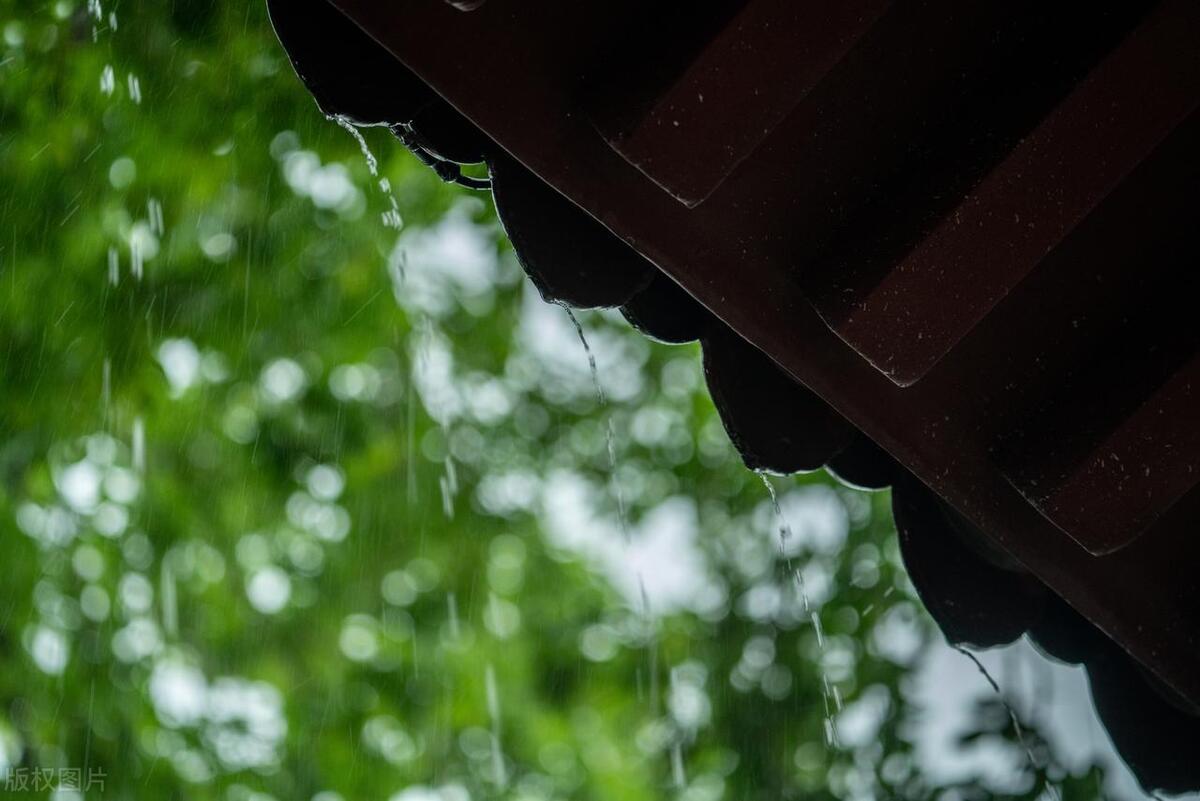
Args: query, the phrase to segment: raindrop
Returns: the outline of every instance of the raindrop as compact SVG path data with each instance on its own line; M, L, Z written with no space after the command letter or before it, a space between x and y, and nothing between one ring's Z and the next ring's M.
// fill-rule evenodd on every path
M162 610L163 626L164 630L169 637L174 638L178 635L178 612L175 576L171 565L171 561L168 557L162 561L160 582L161 586L160 599Z
M106 426L108 421L111 398L111 360L106 357L103 362L102 369L102 413Z
M491 742L491 751L493 775L494 782L502 788L508 784L507 771L500 743L500 701L493 666L489 663L485 669L485 688L492 733Z
M826 745L829 747L836 747L837 743L836 733L834 729L833 722L831 718L827 716L824 721L824 729L826 741Z
M115 286L119 285L119 257L118 250L113 246L109 246L107 254L107 274L110 285Z
M402 227L403 223L399 210L398 203L392 190L390 181L386 177L380 179L378 184L379 188L388 200L390 208L382 214L382 223L386 227L398 230Z
M444 463L445 472L439 479L444 514L449 519L454 518L454 510L453 501L458 489L457 474L453 458L447 454Z
M132 239L130 243L131 273L134 278L139 281L142 279L144 272L144 264L142 248L142 242L138 239Z
M141 474L145 474L146 464L146 456L145 433L144 422L142 417L138 416L133 421L131 441L132 457L132 463L135 471Z
M456 595L452 592L447 594L447 609L449 629L451 638L455 641L460 640L460 629Z
M671 763L674 782L676 788L683 788L686 784L686 778L682 756L682 750L680 742L678 740L672 744L671 753Z
M161 237L164 232L163 212L161 203L157 198L151 197L147 203L147 210L151 231L155 234Z

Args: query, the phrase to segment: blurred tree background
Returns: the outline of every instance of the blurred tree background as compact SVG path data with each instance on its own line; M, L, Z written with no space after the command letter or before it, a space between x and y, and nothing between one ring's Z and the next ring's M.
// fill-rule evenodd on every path
M1005 709L968 664L976 702L962 748L987 740L1004 768L939 778L921 768L913 669L941 639L918 604L900 562L885 496L843 488L824 473L777 479L783 527L759 478L739 464L706 393L696 347L653 344L611 313L580 314L608 402L599 406L586 355L564 310L542 303L519 270L486 196L444 185L381 130L363 131L381 172L374 178L356 140L318 113L274 38L262 3L0 0L0 533L6 565L0 585L0 772L12 797L466 801L470 799L681 799L1095 797L1103 777L1098 765L1066 770L1030 721L1024 748L1015 741Z

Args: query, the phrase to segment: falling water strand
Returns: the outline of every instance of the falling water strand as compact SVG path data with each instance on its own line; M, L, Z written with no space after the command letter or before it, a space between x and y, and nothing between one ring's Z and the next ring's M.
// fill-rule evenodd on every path
M378 180L378 185L380 190L384 195L389 204L389 209L384 212L381 216L381 220L384 226L398 231L403 225L402 218L399 211L399 205L394 193L389 179L385 177Z
M439 485L441 492L444 516L448 519L454 519L454 500L458 492L458 482L457 473L453 456L450 450L450 434L447 419L443 416L440 422L442 439L445 444L445 455L443 461L443 474L439 478ZM434 335L431 321L427 316L424 321L426 349L425 359L428 361ZM415 385L411 380L409 385Z
M837 728L834 719L834 711L831 705L831 701L832 695L828 676L823 673L822 678L822 690L824 709L824 723L826 742L828 747L835 748L839 746ZM819 633L818 635L818 642L822 641Z
M672 772L675 788L682 789L686 784L686 777L684 765L682 757L682 747L680 742L677 738L671 747L671 762Z
M487 704L491 725L491 754L494 782L503 789L508 783L506 766L501 749L501 715L499 695L493 666L489 663L485 669L485 683Z
M617 461L615 435L611 415L606 413L605 426L606 443L610 472L610 484L617 507L619 523L624 537L627 543L631 540L631 536L623 496L617 475ZM607 399L600 381L596 360L581 324L573 312L565 303L559 302L571 321L587 357L592 381L599 406L604 410L607 406Z
M658 672L658 644L655 624L651 614L649 599L643 577L639 571L637 578L642 607L643 620L648 634L647 648L648 652L649 702L651 717L657 716L659 703ZM609 483L617 508L619 523L626 546L630 545L632 541L623 495L617 477L617 458L614 429L611 415L606 414L605 425L606 442L609 465ZM596 359L580 322L570 307L558 301L572 323L586 355L598 405L604 411L607 407L607 399L600 380ZM641 674L639 669L637 686L639 700L642 694ZM673 772L675 755L672 754Z
M1006 711L1010 720L1019 745L1024 752L1031 766L1036 772L1039 767L1034 754L1025 737L1024 730L1014 709L1004 696L999 685L979 659L964 647L957 645L951 645L952 648L970 660L985 679ZM1047 787L1055 801L1061 801L1061 796L1056 786L1047 781Z
M647 638L646 643L647 658L646 671L648 678L648 706L651 718L658 718L661 705L661 697L659 675L659 645L656 622L651 613L650 603L643 576L639 570L637 578L642 607L641 612ZM681 742L676 736L670 751L670 767L677 787L683 787L686 782ZM642 673L640 667L637 672L637 696L640 702L643 696ZM675 672L673 669L669 676L669 692L674 692Z
M681 789L686 786L686 776L682 752L682 733L677 731L672 743L670 757L672 774L675 787ZM672 669L670 673L670 690L673 696L675 692L676 678L676 670Z
M152 232L161 237L165 231L162 206L160 201L154 197L148 198L147 207L148 222Z
M131 439L132 461L133 466L136 472L140 474L144 474L146 469L146 455L145 432L143 419L140 416L135 418L133 422Z
M163 627L167 635L173 639L178 636L178 608L175 575L172 565L171 553L162 560L161 571L161 599Z
M447 601L447 615L451 639L456 642L460 639L460 629L457 602L455 593L451 592L446 595Z
M406 394L406 460L405 464L406 482L406 495L409 510L415 509L417 497L415 441L416 417L415 394L410 381Z
M90 15L93 19L92 32L93 42L97 41L99 32L97 24L103 17L103 11L101 5L100 0L88 0L87 9Z
M119 285L119 255L118 251L114 246L109 246L107 253L107 275L110 285L115 286Z
M388 178L379 176L379 163L358 126L344 115L330 115L329 119L349 133L359 146L370 175L377 180L378 187L385 197L389 207L381 216L384 227L399 231L403 225L398 203ZM416 465L414 436L415 428L415 400L414 391L415 383L410 375L406 408L407 457L406 464L406 492L409 510L415 509L417 498ZM453 516L453 497L457 492L457 479L451 457L447 455L444 475L439 480L444 512L448 518ZM399 286L404 280L403 257L396 264L388 263L389 278L395 286Z
M346 117L342 115L333 115L328 118L333 121L348 132L357 142L366 161L367 166L370 173L373 177L378 177L378 161L367 144L360 130Z
M571 308L561 301L556 303L565 311L573 325L579 339L585 351L589 364L590 372L598 404L603 408L607 403L607 399L599 379L597 364L594 355L581 324Z
M446 445L446 451L443 461L443 473L439 478L439 483L443 512L447 519L454 519L454 500L458 492L458 478L453 456L449 449L450 435L447 417L443 416L439 421L443 441ZM417 386L416 365L422 361L428 366L435 334L432 319L425 315L419 324L423 332L422 338L418 343L418 352L413 362L413 371L409 383L410 388ZM423 350L419 347L422 341L425 345Z
M139 238L131 238L129 245L130 249L131 274L136 280L140 281L144 274L144 263L141 242Z
M451 457L448 449L443 464L445 471L438 480L438 485L442 490L442 511L448 520L454 518L454 499L458 492L458 473L454 465L454 457ZM442 427L442 436L446 436L445 423Z
M111 360L106 357L103 362L102 369L102 386L101 390L102 398L102 416L103 424L106 428L109 422L111 399Z
M646 640L647 661L646 670L648 678L648 704L651 717L658 717L660 700L658 656L659 646L656 623L651 613L650 603L643 576L639 571L637 575L638 584L642 607L641 611ZM640 667L637 674L637 691L638 699L642 700L642 687L641 672Z
M824 727L827 747L838 747L839 740L834 719L835 710L840 711L842 707L840 692L832 693L824 665L825 641L823 629L818 611L811 607L802 573L793 563L788 553L788 542L792 537L792 530L785 517L774 486L765 472L758 469L756 472L767 490L778 524L778 537L780 556L784 562L786 571L794 580L795 586L800 595L804 611L809 615L817 642L822 680L822 689L825 712Z
M766 473L760 470L756 472L767 490L778 524L778 533L780 556L784 559L786 570L793 576L797 589L800 594L805 613L810 613L817 619L811 609L803 577L798 568L794 567L791 557L787 553L787 542L792 538L792 531L784 516L774 487ZM820 643L820 632L817 637Z
M559 304L565 311L573 325L584 350L589 363L590 372L598 404L603 407L607 404L607 399L599 379L597 364L594 355L581 324L573 311L565 303L559 302Z
M403 224L399 209L399 205L394 193L389 179L385 177L380 177L378 160L371 150L360 130L351 120L343 115L333 115L328 118L350 133L359 146L371 176L377 180L377 186L387 201L389 208L381 214L381 220L384 226L399 231Z
M448 456L444 461L445 472L439 479L439 485L441 493L443 512L446 519L454 519L454 499L457 489L456 473L453 460Z
M648 637L648 645L649 704L652 716L657 716L659 707L658 656L658 649L657 630L651 613L649 600L642 574L638 572L637 578L642 607L643 624ZM640 696L640 681L639 683L639 698Z
M390 181L385 177L380 177L378 160L369 147L360 129L348 118L343 115L333 115L328 118L351 134L359 146L371 176L377 180L377 186L390 206L381 216L382 223L385 227L398 230L402 227L402 220L399 210L399 206L392 189Z

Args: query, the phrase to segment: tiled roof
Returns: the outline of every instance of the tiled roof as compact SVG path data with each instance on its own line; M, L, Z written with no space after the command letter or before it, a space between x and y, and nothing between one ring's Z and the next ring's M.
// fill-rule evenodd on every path
M273 3L274 22L299 72L325 112L393 126L444 177L455 177L455 162L487 161L497 210L525 269L545 298L581 307L620 306L633 326L665 342L702 341L707 381L731 438L750 467L781 472L828 468L852 484L876 488L895 484L894 507L906 563L923 598L951 640L995 645L1028 631L1047 651L1088 666L1094 684L1135 671L1079 613L1135 657L1179 708L1200 709L1200 603L1194 569L1200 549L1200 326L1196 325L1195 199L1200 176L1200 7L1189 0L1113 3L889 3L873 0L828 4L825 18L790 0L748 0L682 16L676 3L493 1L467 15L438 0L415 0L403 7L352 0Z

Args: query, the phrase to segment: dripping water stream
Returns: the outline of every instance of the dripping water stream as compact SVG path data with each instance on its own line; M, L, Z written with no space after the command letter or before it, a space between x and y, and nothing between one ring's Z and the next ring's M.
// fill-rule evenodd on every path
M1015 710L1005 697L998 683L978 658L964 647L952 644L951 647L971 661L989 685L1006 711L1019 745L1035 773L1040 769L1035 756L1025 737L1024 729ZM1047 781L1046 787L1055 801L1061 801L1061 794L1055 785Z
M642 607L643 623L648 633L647 650L647 671L649 682L649 705L651 717L657 716L660 705L658 651L657 631L651 613L650 604L643 576L639 571L637 578ZM625 502L617 476L617 465L616 438L611 415L606 413L605 424L606 443L609 466L609 484L617 508L619 523L626 546L631 546L632 538ZM600 380L595 356L581 324L571 308L564 303L556 302L565 311L573 326L586 355L597 402L602 410L607 409L608 401ZM676 787L684 787L686 780L681 742L677 738L670 748L669 757L672 777ZM638 694L640 698L642 689L639 669Z
M429 359L435 330L435 320L419 309L406 309L406 313L415 314L411 332L419 332L426 346L422 349L420 339L410 351L405 417L406 433L406 494L409 513L417 506L416 439L417 375L421 359ZM380 165L358 126L345 116L335 115L328 118L348 132L357 143L370 174L389 207L381 214L381 223L386 228L398 231L404 226L399 207L389 179L380 175ZM501 740L500 696L493 666L489 663L485 668L484 682L490 722L490 739L492 778L498 788L505 789L509 780ZM443 513L448 520L454 518L454 501L459 489L458 477L453 458L447 447L442 474L438 480ZM446 595L448 635L456 646L462 642L463 634L457 595L451 590ZM408 280L402 252L397 260L389 259L387 266L388 278L399 302L399 289ZM414 672L419 675L418 637L412 640ZM445 441L449 442L447 418L438 421Z
M385 228L398 231L404 226L397 200L388 177L380 177L380 165L358 125L343 115L332 115L327 118L349 133L358 145L369 172L388 205L388 209L381 214L381 221ZM410 369L406 415L407 466L406 485L407 498L410 510L415 506L417 489L415 471L415 394L417 365L421 354L410 355ZM444 515L449 519L454 517L454 499L458 491L457 473L451 456L447 452L443 474L438 478ZM394 288L403 284L406 275L401 258L395 265L388 263L389 278ZM423 329L427 343L433 334L433 321L418 311L419 318L413 327ZM445 435L447 424L443 419L441 425Z
M347 131L355 140L359 146L371 176L376 179L378 188L388 202L389 208L380 217L385 227L398 230L402 227L402 220L397 201L388 178L380 177L378 160L371 150L358 126L348 118L342 115L333 115L328 118Z
M630 542L631 536L622 492L617 477L617 462L615 436L611 415L606 414L605 427L611 489L617 506L619 521L626 543ZM571 308L564 303L558 302L568 316L585 351L598 404L601 409L607 409L607 399L600 381L596 360L581 324Z
M784 515L776 491L767 474L761 470L756 470L768 493L778 524L778 540L780 556L784 561L786 571L793 578L795 587L800 596L804 612L809 617L818 646L824 714L824 731L827 748L835 748L840 746L834 715L841 712L843 706L840 691L835 685L831 687L825 667L825 639L819 612L811 607L804 580L799 568L794 565L792 559L788 554L788 542L793 536L791 528Z
M370 173L374 177L378 177L378 161L370 149L357 125L344 115L333 115L328 118L337 124L349 133L359 145Z

